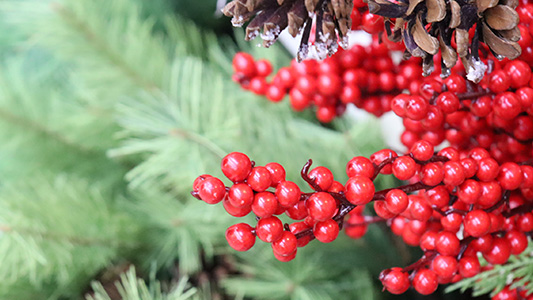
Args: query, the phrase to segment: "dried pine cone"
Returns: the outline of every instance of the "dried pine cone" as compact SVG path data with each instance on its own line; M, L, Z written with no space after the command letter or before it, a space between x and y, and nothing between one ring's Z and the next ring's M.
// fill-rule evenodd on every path
M263 46L270 47L277 39L281 31L287 28L292 36L296 36L303 29L303 35L298 54L297 59L301 60L307 57L309 52L309 39L314 16L316 22L315 45L318 55L322 59L336 52L338 45L337 36L342 47L347 47L347 34L351 26L350 16L353 6L353 0L233 0L224 7L223 12L226 16L232 16L233 26L241 26L247 21L252 19L246 27L246 40L251 40L260 35L263 40Z
M442 77L449 76L449 69L454 66L459 56L467 72L468 79L478 83L483 77L487 67L479 58L479 42L484 42L498 59L506 58L513 59L521 55L521 49L517 42L520 38L520 32L518 28L519 18L515 9L518 4L517 0L402 0L393 2L386 0L368 0L369 12L385 17L386 31L390 40L395 41L403 40L406 47L406 54L424 58L424 71L427 76L433 71L433 57L440 49L442 57ZM475 36L470 41L469 30L476 24ZM451 47L451 39L454 32L457 49Z

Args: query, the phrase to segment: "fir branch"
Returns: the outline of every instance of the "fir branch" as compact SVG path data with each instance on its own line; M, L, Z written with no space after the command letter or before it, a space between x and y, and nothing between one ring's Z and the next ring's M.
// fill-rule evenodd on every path
M36 175L31 181L4 185L0 190L0 222L2 226L2 237L0 241L0 255L3 259L0 275L0 294L4 287L27 280L34 287L46 285L56 287L49 292L58 296L77 292L80 287L85 285L92 276L123 251L130 250L138 246L135 240L137 229L134 220L118 210L115 205L111 205L110 195L104 193L96 187L88 186L86 182L72 178L58 177L53 181Z
M486 270L473 277L464 279L448 287L445 292L451 292L457 290L464 292L468 289L472 289L472 295L476 297L486 294L494 295L507 285L510 285L512 289L521 287L527 290L533 290L533 246L530 242L528 247L524 252L519 255L513 255L506 264L493 266L491 270ZM486 265L487 263L481 258L480 260Z
M196 299L196 289L189 287L187 276L182 278L177 282L173 283L172 286L164 291L162 284L153 277L155 277L153 273L151 274L149 283L147 284L144 280L137 277L134 267L130 267L126 272L120 275L120 281L115 283L121 298L125 300L177 300ZM95 293L86 297L87 300L110 300L112 299L100 282L93 282L91 285Z
M211 261L216 252L215 249L222 245L227 246L224 237L224 230L230 226L234 218L224 213L222 207L212 206L205 207L205 203L198 201L178 201L168 193L156 192L156 188L152 187L148 190L136 190L138 201L134 202L130 210L134 218L143 219L146 224L141 234L141 239L145 247L140 254L138 260L147 263L143 268L149 268L151 263L155 263L157 267L174 268L177 259L179 263L179 270L181 274L192 274L198 272L203 266L202 260Z

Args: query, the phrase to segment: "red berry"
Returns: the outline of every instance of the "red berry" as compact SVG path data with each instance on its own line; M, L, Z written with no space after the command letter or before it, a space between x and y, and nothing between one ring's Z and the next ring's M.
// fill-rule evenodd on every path
M438 233L437 238L435 243L436 249L440 254L445 255L455 256L459 253L460 249L460 241L454 233L446 231Z
M300 189L297 184L291 181L281 181L276 188L275 194L278 200L279 204L283 207L291 207L295 205L299 202L301 193Z
M420 96L416 95L412 95L407 103L406 108L406 116L411 119L414 120L422 120L426 115L428 111L428 105L426 101Z
M261 59L254 63L257 71L257 76L266 77L271 74L271 73L273 69L271 64L268 60L262 59Z
M318 185L322 191L327 191L331 186L334 180L332 172L327 168L325 167L320 166L311 170L308 175L310 179L312 179L316 185Z
M253 233L253 228L249 225L245 223L239 223L229 227L226 231L225 236L229 244L234 250L239 251L246 251L250 249L255 243L255 236Z
M318 86L318 90L322 95L329 96L334 96L334 97L338 96L341 90L342 86L342 81L340 77L336 74L334 73L328 73L324 74L320 74L317 80Z
M459 200L467 204L475 204L481 195L482 190L480 184L476 181L471 179L467 179L460 185L457 191L457 195Z
M431 267L434 272L441 278L451 278L455 273L457 271L458 265L457 259L455 257L444 255L439 255L434 258L431 264Z
M346 223L345 222L344 230L347 236L348 236L353 239L357 239L362 237L366 234L368 227L369 226L365 223L364 216L352 214L350 214L348 219Z
M251 171L247 179L247 182L254 191L258 192L262 192L269 188L270 187L272 183L271 176L269 170L264 167L258 166L260 167L254 167Z
M427 295L431 294L437 290L438 284L437 275L432 271L428 269L420 269L414 276L412 284L417 292L423 295Z
M235 217L243 217L247 215L251 212L251 205L245 206L234 206L229 202L229 198L225 198L223 201L223 206L227 213Z
M490 181L495 179L498 174L499 170L499 164L492 158L484 158L478 161L478 169L476 175L481 181Z
M277 217L273 216L269 217L263 218L258 221L256 228L256 233L258 238L265 242L271 243L271 242L275 241L281 237L284 229L283 224Z
M410 157L408 156L401 156L396 159L392 164L392 169L393 173L398 179L403 180L407 180L414 176L416 172L417 166L416 162Z
M523 232L526 232L533 231L533 213L529 212L523 214L518 216L516 220L517 229Z
M285 212L289 218L293 219L294 220L300 220L305 219L308 215L308 214L305 201L299 201L293 206L288 208Z
M430 186L435 186L441 183L444 178L444 170L443 168L440 164L436 163L428 163L422 167L420 172L419 175L421 178L422 183L423 183Z
M422 161L426 161L433 157L434 152L434 148L432 144L426 141L422 140L418 141L411 147L410 152L413 156L416 159Z
M487 262L493 265L504 264L509 258L511 254L511 245L507 239L503 238L496 237L493 241L493 243L489 251L483 254L483 256Z
M337 207L336 201L330 194L323 192L314 193L307 201L306 204L308 210L309 216L316 220L320 221L324 221L333 217L336 211Z
M409 277L407 273L402 271L400 268L393 268L390 270L385 270L381 273L379 277L384 287L388 291L393 294L401 294L405 292L410 287Z
M236 207L240 207L249 206L252 204L254 197L254 193L252 189L248 185L244 183L240 183L232 186L229 191L228 196L228 200L230 204Z
M437 232L433 231L427 231L421 236L420 241L420 248L425 251L430 251L435 249L435 243L437 236Z
M370 160L377 166L381 164L384 161L391 158L399 156L395 152L389 149L383 149L376 152L370 156ZM392 172L392 168L391 164L388 164L382 168L380 172L382 174L391 174Z
M338 223L334 220L333 219L329 219L324 221L318 222L314 225L313 232L314 236L321 242L325 243L329 243L335 240L337 237L339 233L339 227Z
M234 182L241 182L245 180L250 172L252 168L251 162L249 158L245 154L238 152L233 152L223 157L221 167L222 171L227 178Z
M219 179L215 177L210 177L203 180L200 184L198 192L200 198L204 201L209 204L214 204L218 203L223 200L226 194L225 184Z
M511 87L515 88L519 88L523 86L527 86L531 78L531 69L529 65L523 61L515 59L509 62L505 65L504 70L510 78L511 83Z
M285 180L286 174L285 169L280 164L273 162L272 162L265 165L265 168L269 171L271 176L270 177L272 182L271 186L273 187L277 187L277 186L280 182Z
M500 93L506 91L510 88L511 84L511 82L510 78L507 73L503 70L497 70L489 74L489 88L492 92L496 93Z
M491 298L491 300L518 300L518 294L516 289L510 289L509 286L507 286L505 287Z
M401 190L397 189L393 189L386 194L385 199L385 203L387 210L394 214L399 214L403 212L407 208L409 203L409 199L406 193Z
M465 178L464 172L462 166L459 162L449 161L444 164L444 177L443 181L446 185L451 186L457 186L461 184L464 180Z
M296 257L297 251L298 250L294 250L292 253L285 255L281 255L275 252L273 252L275 258L280 261L283 262L288 262L292 260Z
M199 192L198 191L200 187L200 184L206 179L213 176L206 174L204 174L199 176L194 180L193 185L193 191Z
M493 239L493 238L491 234L486 234L472 241L470 244L474 250L478 251L483 253L489 251L492 245Z
M348 180L345 186L346 191L345 194L347 200L351 203L355 205L363 205L369 203L372 199L375 192L375 188L373 183L368 177L360 176L354 176Z
M459 230L463 220L462 216L457 213L450 213L440 219L441 224L446 231L452 232L456 232Z
M294 234L295 235L311 228L304 222L296 222L289 225L290 232ZM307 245L311 240L311 235L306 235L308 236L303 236L299 238L297 238L297 247L303 247Z
M490 218L487 212L483 210L478 209L469 212L465 217L464 222L464 228L465 232L474 237L479 237L483 236L488 233L491 227Z
M410 201L408 208L409 211L413 219L421 221L426 221L430 219L432 215L433 211L430 205L422 197L414 195L410 195L409 197Z
M458 268L459 272L460 275L465 278L469 278L474 276L478 274L480 272L481 268L479 261L477 257L478 256L467 256L460 259Z
M253 58L250 54L243 52L239 52L235 54L235 55L232 63L234 71L241 74L245 77L247 78L251 78L255 76L257 71L255 63Z
M501 94L496 95L493 102L494 104L493 110L495 115L505 120L510 120L517 116L521 111L521 104L519 98L514 93L510 92L506 92Z
M460 106L460 102L458 98L454 93L450 92L446 92L439 94L439 95L436 99L437 106L442 110L442 112L447 114L452 113L458 110Z
M274 194L270 192L260 192L255 195L254 200L252 204L252 210L257 216L261 218L268 217L274 214L278 208L278 201Z
M511 230L505 234L505 238L509 241L511 248L511 254L516 255L520 254L521 253L527 248L528 242L527 236L522 232L517 230Z
M367 158L362 156L358 156L353 158L347 163L346 168L346 173L349 177L353 177L357 175L364 176L369 178L373 177L375 168L374 167L373 163Z
M282 101L286 94L285 90L281 87L277 85L273 84L270 84L266 89L266 98L272 102L278 102Z
M523 178L522 172L520 167L517 163L508 162L501 165L499 170L498 179L503 189L512 190L517 189L521 185Z
M281 256L286 256L291 254L296 251L297 247L297 240L294 234L290 232L286 231L283 231L281 238L271 243L272 247L272 248L275 254L277 254Z

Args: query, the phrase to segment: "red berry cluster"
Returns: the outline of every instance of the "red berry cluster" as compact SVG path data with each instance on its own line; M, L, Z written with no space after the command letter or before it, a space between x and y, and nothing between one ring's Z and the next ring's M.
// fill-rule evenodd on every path
M392 100L391 109L402 118L405 129L400 139L405 146L410 147L420 139L428 141L435 146L447 140L452 146L460 149L485 148L499 162L507 161L522 162L528 161L532 153L533 129L533 93L531 77L531 66L520 60L499 62L491 61L492 70L479 84L475 85L455 73L445 79L435 76L429 77L418 83L412 83L409 94L399 94Z
M533 300L533 295L529 294L528 290L522 288L518 288L512 289L509 285L505 287L491 298L493 300Z
M360 238L365 234L369 223L384 222L409 245L420 246L425 255L411 266L384 270L380 276L385 289L394 294L404 293L411 286L418 292L426 295L434 292L440 284L453 282L476 275L482 270L478 258L479 253L491 265L504 264L512 254L521 254L529 244L526 234L533 232L533 166L508 162L500 164L484 149L478 148L465 152L452 147L445 148L436 153L431 143L421 140L414 143L408 153L400 156L390 149L379 150L368 158L360 156L352 158L345 167L349 180L343 185L335 180L331 171L324 167L311 168L310 160L302 170L301 175L314 191L304 194L294 182L285 180L285 170L277 162L258 167L244 154L236 152L228 154L222 161L222 172L234 184L227 188L221 180L209 175L199 176L193 184L193 195L210 204L223 201L224 209L233 216L242 217L253 211L258 221L255 227L242 223L229 227L226 232L226 238L231 247L239 251L249 250L255 243L256 237L271 244L275 257L282 261L290 261L295 257L298 247L303 247L313 239L328 243L336 239L342 228L349 237ZM409 184L376 192L373 181L379 174L391 174ZM371 201L377 216L363 216L363 207ZM296 222L289 224L281 222L281 213Z
M289 67L283 67L268 82L267 77L272 70L271 64L264 60L254 61L253 57L246 53L237 53L233 60L234 74L232 78L243 87L259 95L263 95L272 102L280 102L288 93L291 106L296 111L301 111L314 106L317 119L322 122L327 123L333 120L336 116L343 114L347 105L352 104L373 114L379 116L390 110L392 96L407 88L412 81L420 81L422 69L414 60L404 61L398 65L394 63L386 46L376 40L368 47L356 46L348 50L340 50L334 55L320 62L309 60L298 63L294 59Z
M280 261L290 261L295 257L297 247L305 246L311 239L311 234L301 232L310 231L313 237L325 243L333 241L339 233L339 225L338 220L334 219L338 208L338 201L334 196L343 190L343 185L335 180L330 170L324 167L317 167L308 172L308 167L305 171L305 177L312 185L316 192L312 193L302 193L298 185L291 181L285 180L285 169L277 163L270 163L264 166L256 166L244 153L234 152L227 155L222 161L222 171L227 178L233 182L232 186L228 188L218 179L209 175L203 175L197 178L193 187L193 195L211 205L223 201L224 208L231 215L237 217L243 217L253 212L259 220L255 229L244 222L231 226L226 232L226 238L231 247L239 251L246 251L254 245L256 237L265 242L271 243L274 254ZM284 225L278 216L282 214L287 215L290 219L302 221Z

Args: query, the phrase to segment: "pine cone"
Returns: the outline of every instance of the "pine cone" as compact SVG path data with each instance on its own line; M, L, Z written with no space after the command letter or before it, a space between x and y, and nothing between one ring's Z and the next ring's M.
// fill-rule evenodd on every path
M521 55L521 49L517 42L520 38L520 32L518 28L519 18L515 9L518 4L517 0L405 0L397 2L392 2L385 0L368 0L369 12L385 17L386 31L390 40L395 41L403 40L406 47L406 54L424 58L424 71L426 76L433 71L433 57L440 49L442 57L442 77L447 77L459 57L465 67L468 79L478 83L483 77L487 67L479 58L479 42L484 42L497 59L507 58L513 59ZM475 36L470 41L468 31L476 24ZM454 31L457 49L451 47L451 41Z
M342 47L347 48L347 34L351 26L350 16L353 6L353 0L233 0L224 7L223 12L226 16L231 16L233 26L241 26L247 21L251 19L246 28L246 40L251 40L260 35L263 40L263 47L269 47L274 43L284 29L288 28L290 34L294 37L303 30L303 35L297 57L298 61L308 57L310 45L309 40L314 17L316 22L315 45L319 58L323 59L335 53L339 43ZM338 35L340 41L336 40Z

